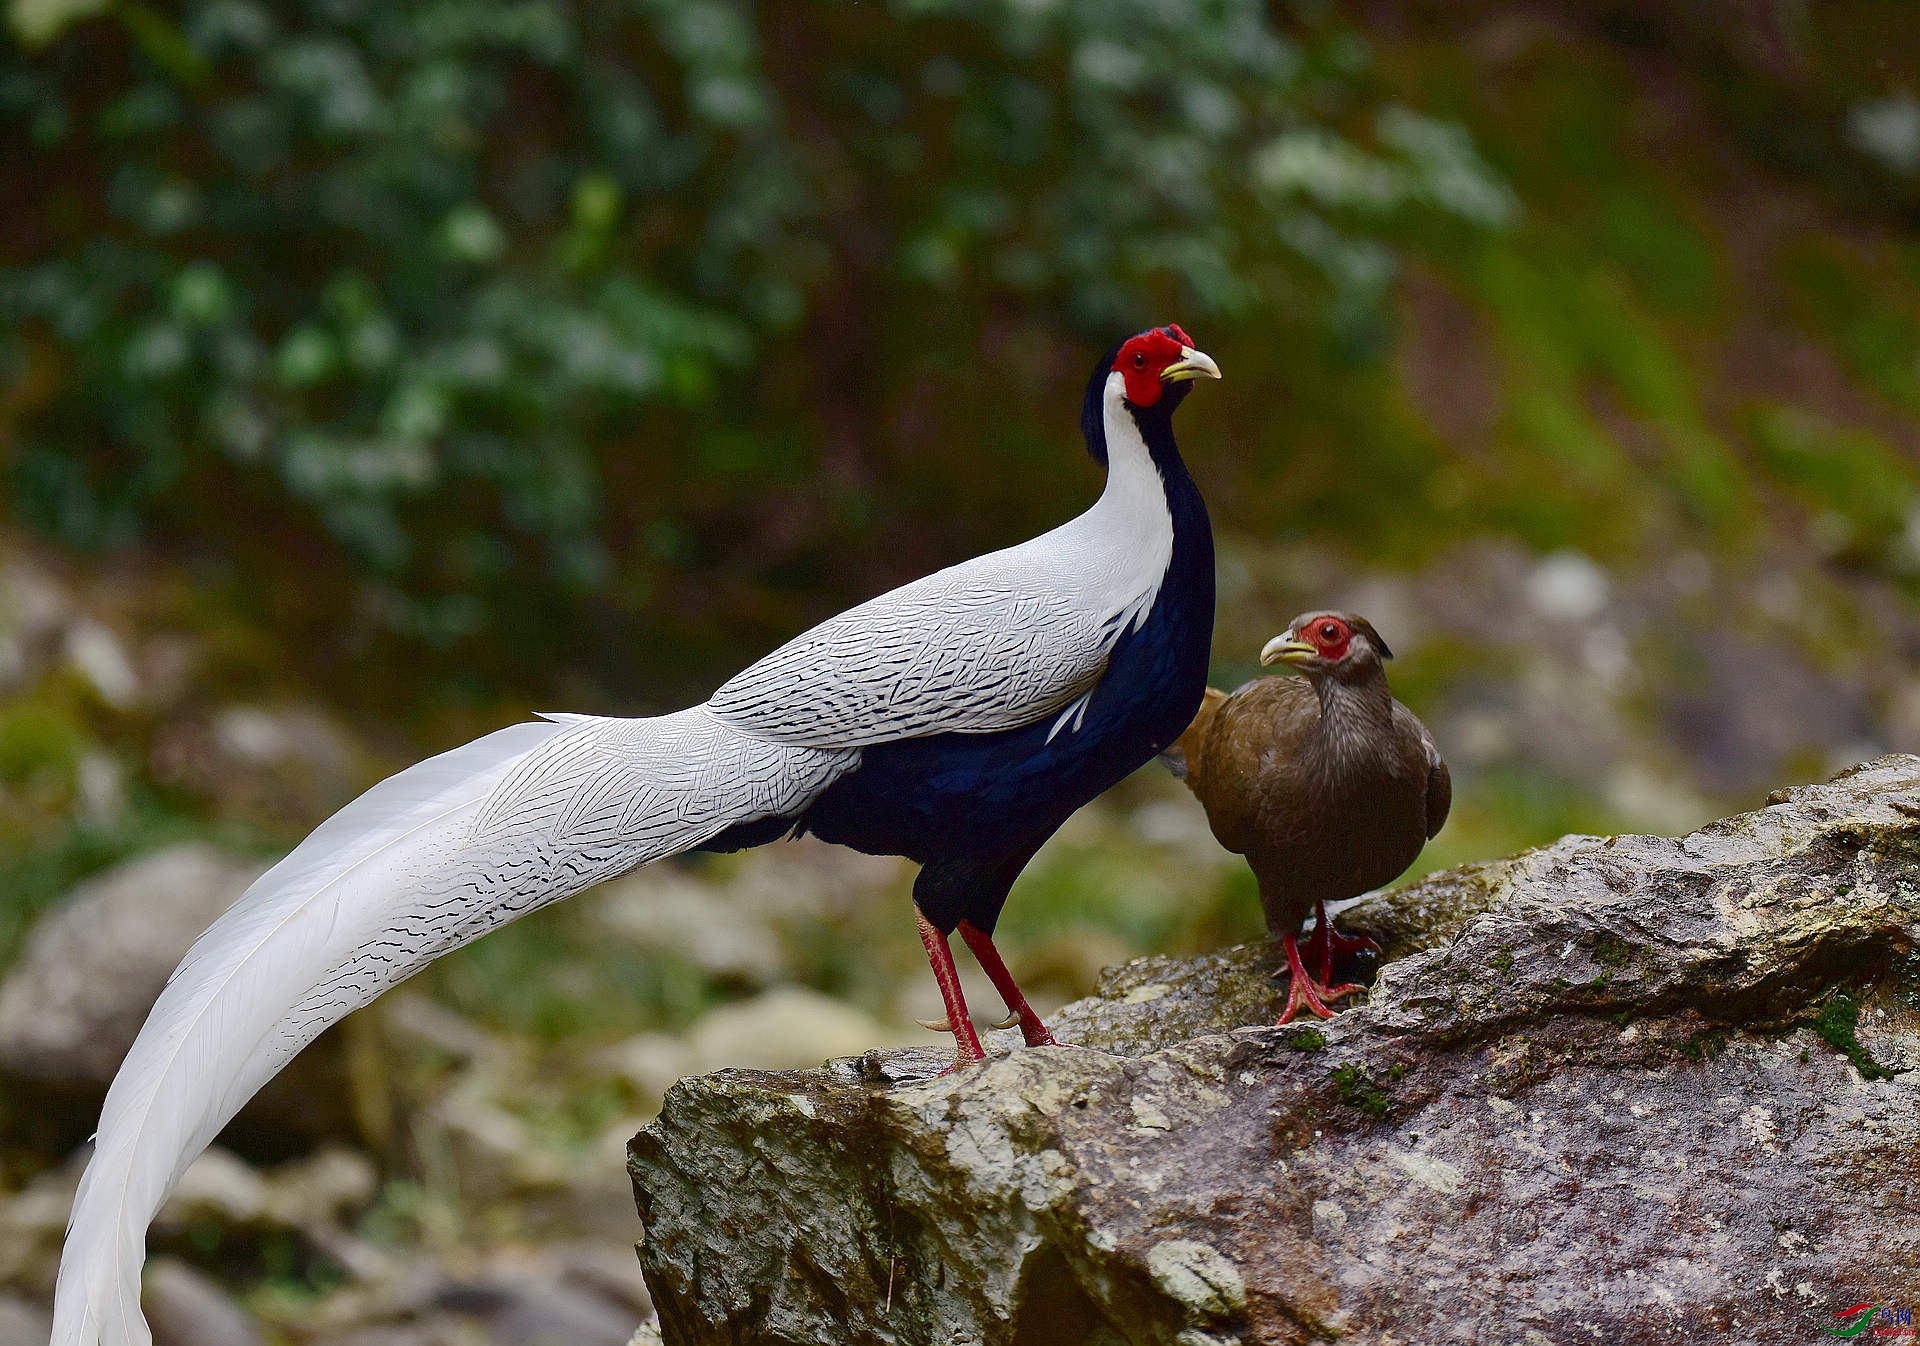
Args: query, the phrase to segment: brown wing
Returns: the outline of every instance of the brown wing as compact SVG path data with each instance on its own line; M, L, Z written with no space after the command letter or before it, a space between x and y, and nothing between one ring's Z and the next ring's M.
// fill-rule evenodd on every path
M1252 680L1222 700L1208 726L1203 749L1203 770L1194 788L1205 807L1215 838L1227 849L1243 855L1273 843L1273 822L1296 815L1302 741L1318 721L1318 701L1305 679L1275 676Z
M1429 839L1436 836L1449 816L1452 796L1450 771L1430 737L1426 737L1425 742L1431 761L1427 786L1426 834Z
M1422 721L1403 703L1395 700L1393 707L1396 737L1401 745L1402 772L1410 768L1417 772L1423 764L1426 772L1426 797L1425 836L1430 839L1438 833L1449 816L1451 803L1451 784L1450 773L1430 733Z

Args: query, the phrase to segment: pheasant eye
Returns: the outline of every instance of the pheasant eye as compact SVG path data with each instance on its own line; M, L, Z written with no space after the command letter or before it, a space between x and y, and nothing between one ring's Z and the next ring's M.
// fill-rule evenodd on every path
M1134 364L1136 368L1143 368L1145 364L1145 357L1143 352L1136 352L1134 356Z
M1337 639L1340 633L1339 628L1330 622L1322 626L1320 630L1321 639L1331 642Z

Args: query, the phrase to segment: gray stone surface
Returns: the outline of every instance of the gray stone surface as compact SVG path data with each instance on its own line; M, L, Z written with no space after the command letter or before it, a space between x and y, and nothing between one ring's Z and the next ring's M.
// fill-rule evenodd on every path
M1381 945L1382 957L1389 960L1452 941L1469 922L1494 906L1512 883L1550 869L1564 857L1589 847L1600 838L1573 835L1549 845L1509 857L1474 863L1434 874L1399 889L1363 897L1338 914L1337 925L1346 932L1368 936Z
M1056 1020L1079 1048L1013 1049L1002 1034L987 1065L941 1079L932 1052L871 1053L804 1072L724 1072L681 1083L629 1152L646 1238L641 1255L667 1342L1206 1346L1210 1343L1652 1343L1697 1336L1764 1344L1817 1340L1835 1308L1920 1301L1920 758L1892 756L1681 838L1572 838L1513 860L1439 876L1353 917L1394 952L1368 1001L1326 1024L1267 1027L1280 1002L1263 949L1129 965Z

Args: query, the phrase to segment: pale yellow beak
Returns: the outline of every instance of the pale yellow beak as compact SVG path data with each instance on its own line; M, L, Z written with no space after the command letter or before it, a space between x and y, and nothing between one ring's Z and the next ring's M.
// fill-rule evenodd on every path
M1203 377L1217 379L1222 377L1219 368L1209 356L1190 347L1182 347L1180 358L1163 369L1161 375L1163 382L1188 381Z
M1283 662L1294 668L1309 660L1318 657L1318 649L1309 642L1297 638L1289 633L1272 639L1261 650L1260 661L1263 667Z

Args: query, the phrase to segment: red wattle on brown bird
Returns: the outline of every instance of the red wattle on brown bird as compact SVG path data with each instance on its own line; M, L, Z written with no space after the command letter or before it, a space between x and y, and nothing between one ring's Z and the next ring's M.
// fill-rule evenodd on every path
M1208 687L1201 711L1166 758L1203 804L1212 830L1223 846L1246 857L1255 876L1270 930L1285 947L1291 978L1287 1005L1278 1022L1285 1025L1303 1008L1322 1018L1332 1017L1329 1002L1362 989L1354 984L1330 985L1334 953L1375 947L1370 940L1342 935L1333 929L1325 904L1357 896L1398 878L1445 823L1451 804L1450 774L1424 724L1389 692L1383 661L1392 654L1369 621L1349 613L1323 611L1304 614L1262 650L1262 665L1284 664L1304 677L1265 676L1229 694ZM1310 910L1319 918L1304 961L1296 939Z

